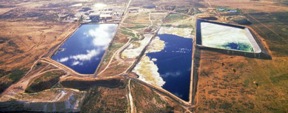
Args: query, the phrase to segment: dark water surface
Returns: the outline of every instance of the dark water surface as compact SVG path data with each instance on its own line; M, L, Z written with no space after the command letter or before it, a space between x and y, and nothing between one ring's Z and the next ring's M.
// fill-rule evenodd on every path
M79 29L68 39L66 41L58 50L52 57L52 59L65 65L78 72L82 74L93 74L96 70L106 50L113 38L115 34L117 28L117 24L83 24L85 25L81 25Z
M146 55L150 57L150 59L155 58L158 60L154 62L156 64L159 69L158 71L163 79L166 83L163 86L163 88L169 91L185 101L189 101L190 78L191 73L192 53L192 39L185 38L174 35L166 34L160 34L162 35L157 35L159 36L161 40L165 41L165 47L162 51L153 53L149 53Z

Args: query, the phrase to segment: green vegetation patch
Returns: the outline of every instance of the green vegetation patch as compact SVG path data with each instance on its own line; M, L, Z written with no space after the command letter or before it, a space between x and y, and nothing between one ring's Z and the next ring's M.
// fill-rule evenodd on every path
M118 49L124 45L123 43L118 43L114 42L116 43L112 43L108 49L108 50L105 56L104 55L104 59L103 62L106 63L108 62L117 49ZM102 63L101 66L103 65Z
M8 74L9 80L10 78L13 82L14 83L18 81L23 77L26 72L26 70L16 69L14 71L13 69L9 75Z
M126 86L126 81L120 81L124 83L123 84L116 87L111 88L109 87L97 85L94 86L89 88L87 91L86 97L84 98L82 107L81 108L81 112L88 113L119 113L124 113L128 112L128 106L126 94L127 89ZM106 83L109 84L111 83Z
M5 90L11 85L17 82L24 76L27 71L27 69L15 69L11 71L4 71L3 69L0 75L3 76L0 79L0 93L1 93Z
M179 25L175 27L182 28L193 28L193 25Z
M39 78L36 79L26 90L26 92L30 93L43 91L44 90L52 88L55 84L57 84L60 79L60 76L64 75L66 73L63 71L55 71L51 72L48 72L44 74Z
M161 113L180 112L184 112L185 110L180 106L172 106L168 104L171 104L161 98L159 94L155 91L135 81L131 80L131 91L133 98L134 104L137 109L138 112L149 113Z
M182 13L186 13L190 10L189 9L188 7L177 7L175 10L175 12Z
M132 29L138 29L148 27L146 25L136 24L135 26L129 27L127 28Z
M96 105L102 103L98 100L102 97L101 96L100 92L99 92L97 87L93 88L92 88L88 91L87 95L88 94L84 100L83 107L82 105L81 111L84 112L92 112L94 111L95 113L97 112L101 113L99 112L103 112L103 108L97 109L95 109L93 105ZM93 99L93 101L90 100Z
M263 37L269 46L269 49L273 52L273 56L287 56L288 54L288 46L287 44L288 40L287 35L288 37L288 32L283 32L282 28L283 29L288 29L288 25L287 27L288 22L287 17L288 19L288 14L287 12L283 12L267 13L253 12L251 11L248 16L247 14L246 16L253 24L252 28L260 35Z
M137 34L135 34L130 30L126 28L122 28L121 31L121 33L127 36L131 36L132 38L132 40L138 40L141 36Z
M188 16L183 14L176 14L172 13L174 14L170 14L163 20L166 22L173 22L181 20L188 18Z
M7 40L8 42L8 39L3 37L0 37L0 44L5 43Z
M217 102L212 100L208 100L209 105L209 109L216 109L217 105Z
M279 75L281 76L270 77L270 79L273 83L277 83L283 81L287 81L288 79L288 72L287 74Z
M175 26L174 26L170 24L162 25L165 27L171 27L184 28L193 28L195 26L191 25L183 24Z
M118 43L114 42L116 43L112 43L110 47L109 46L109 51L112 50L114 50L119 48L123 46L123 43Z
M125 29L121 29L121 33L128 36L134 36L134 33L132 31Z
M19 47L14 41L10 40L8 43L8 45L14 47L18 48Z
M244 18L233 18L232 21L239 24L246 25L251 25L252 24L248 19Z
M243 86L247 88L249 85L250 81L248 79L243 82Z
M282 11L284 12L280 12L270 13L272 15L270 16L276 18L277 21L284 23L288 23L287 16L288 18L288 12Z
M232 106L234 106L230 103L228 102L224 102L220 104L219 108L222 109L231 109Z
M9 72L2 69L0 69L0 77L2 77L8 74Z

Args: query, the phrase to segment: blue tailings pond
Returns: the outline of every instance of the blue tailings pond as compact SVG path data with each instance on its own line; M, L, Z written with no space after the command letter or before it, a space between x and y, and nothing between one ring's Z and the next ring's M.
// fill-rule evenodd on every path
M162 35L157 35L161 38L159 39L165 41L165 47L162 51L158 52L151 53L147 53L147 56L151 59L155 58L157 60L153 62L156 64L159 69L158 71L165 82L165 83L162 87L166 90L172 93L182 99L186 101L189 101L190 81L191 72L192 54L192 39L190 38L179 37L179 36L168 34L160 34Z
M52 59L65 65L69 67L77 72L81 74L94 74L105 52L113 38L115 34L118 25L116 24L85 24L83 25L82 25L72 34L56 52L52 57Z
M244 43L237 42L239 43L235 42L231 42L224 44L222 47L226 49L238 50L247 51L255 51L252 49L254 48L249 45L250 44Z

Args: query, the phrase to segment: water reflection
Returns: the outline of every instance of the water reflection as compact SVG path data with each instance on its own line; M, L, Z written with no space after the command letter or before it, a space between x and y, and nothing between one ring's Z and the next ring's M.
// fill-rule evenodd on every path
M85 24L87 25L82 25L70 38L61 46L56 54L52 56L52 60L53 59L65 65L82 74L90 74L94 73L100 62L103 55L104 55L105 51L108 47L115 34L117 26L116 24Z
M148 56L152 59L159 69L158 71L165 82L165 83L162 87L182 99L187 101L189 100L190 80L191 69L192 55L192 39L180 37L175 35L165 34L160 34L162 35L157 35L159 36L161 40L165 41L165 47L162 51L158 52L147 53L147 57Z

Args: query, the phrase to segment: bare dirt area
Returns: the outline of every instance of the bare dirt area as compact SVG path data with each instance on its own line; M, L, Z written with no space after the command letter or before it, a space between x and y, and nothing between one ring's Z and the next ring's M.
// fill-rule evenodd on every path
M51 89L47 90L37 93L30 93L32 94L22 93L18 94L12 97L10 96L1 96L0 108L2 112L21 112L25 111L44 112L42 111L49 112L79 112L81 108L81 105L83 101L85 94L85 92L72 89L62 88L63 89L56 88L55 89Z
M16 70L14 69L23 70L28 70L33 64L37 60L45 54L49 49L63 41L66 37L62 36L66 28L75 27L75 25L71 24L67 24L67 25L59 23L50 22L26 21L14 22L0 21L1 25L3 26L0 31L1 35L5 40L5 42L0 44L1 48L0 55L1 53L1 62L0 69L7 71ZM4 76L0 79L8 78ZM6 74L7 77L10 74ZM21 78L21 74L19 77Z
M0 80L1 88L1 93L12 84L16 83L16 84L15 87L11 87L11 91L15 89L16 92L25 90L28 84L35 79L32 77L39 77L39 73L41 76L42 67L45 68L43 72L53 70L54 69L46 68L49 64L38 62L40 58L50 51L47 51L55 46L60 44L71 32L78 27L78 23L64 23L57 21L57 17L56 13L57 9L61 8L60 6L52 9L44 8L48 2L41 2L39 1L36 3L29 1L24 2L16 0L14 1L1 1L0 10L0 24L1 28L0 33L0 64L1 76ZM25 82L21 79L24 75L26 78ZM18 83L17 83L20 80L24 83ZM28 7L25 6L30 4L30 6ZM62 11L66 11L64 8ZM13 2L13 5L10 3Z
M197 111L222 112L267 112L265 111L274 112L283 112L287 111L287 98L284 96L288 94L287 90L288 86L287 81L287 64L288 58L284 57L274 57L273 60L265 60L226 55L219 53L207 51L201 51L200 56L200 62L198 87L198 91L197 95L196 100Z
M1 59L5 59L5 63L0 68L6 69L8 70L14 68L19 67L23 65L27 68L30 67L34 60L39 58L41 55L45 53L47 49L51 48L53 45L58 44L66 37L61 37L62 32L64 32L65 28L70 27L72 27L70 23L70 25L65 25L60 23L46 22L41 22L33 21L29 22L25 21L21 22L3 22L3 20L0 24L6 27L2 27L1 32L2 37L7 37L8 40L7 43L3 43L0 45L1 47Z
M138 112L166 112L164 113L171 112L189 112L186 107L184 107L178 104L174 101L169 98L164 96L165 95L158 94L160 93L156 91L136 82L132 80L131 83L131 93L134 98L133 99L134 104Z
M84 91L88 91L84 99L83 103L83 107L81 108L81 112L93 113L94 112L127 112L129 111L128 107L128 103L126 94L127 88L127 80L117 77L116 78L104 79L74 78L66 78L65 80L60 83L63 87L67 87L77 89Z

